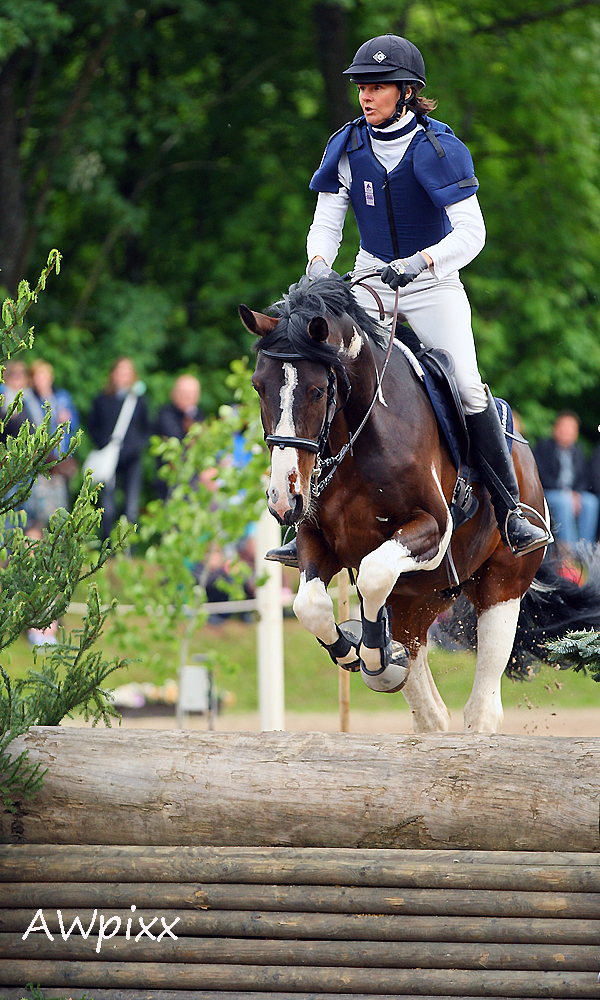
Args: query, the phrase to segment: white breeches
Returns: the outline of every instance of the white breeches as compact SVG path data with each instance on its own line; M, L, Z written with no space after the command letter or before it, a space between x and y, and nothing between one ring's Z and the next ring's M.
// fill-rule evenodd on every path
M425 346L441 348L449 352L455 361L455 376L466 414L481 412L486 408L488 400L478 369L471 323L471 308L457 270L439 281L428 271L424 271L406 287L399 290L399 316L405 319ZM381 297L388 321L393 316L396 292L377 277L367 279L366 283L372 286ZM379 320L379 310L373 294L356 284L353 289L353 295L370 316ZM355 260L355 277L374 269L382 267L386 264L361 249Z

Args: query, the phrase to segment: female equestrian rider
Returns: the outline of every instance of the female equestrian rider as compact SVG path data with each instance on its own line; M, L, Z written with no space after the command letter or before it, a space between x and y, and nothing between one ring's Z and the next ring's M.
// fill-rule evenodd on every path
M355 275L381 270L381 277L369 280L381 298L388 317L393 315L396 288L400 288L400 312L426 347L445 348L455 361L455 375L466 416L473 458L491 495L502 540L517 557L546 545L553 538L544 528L527 520L520 506L518 482L496 407L479 374L471 325L470 306L458 272L481 251L485 241L485 228L476 193L478 186L470 153L448 126L427 116L436 104L419 94L426 82L422 53L409 40L389 33L372 39L361 45L346 73L356 85L363 115L332 135L310 186L319 196L307 241L309 278L328 274L339 250L346 211L351 203L360 233L360 246L355 263ZM353 293L367 312L379 318L372 295L357 285ZM286 562L295 556L294 541L268 555Z

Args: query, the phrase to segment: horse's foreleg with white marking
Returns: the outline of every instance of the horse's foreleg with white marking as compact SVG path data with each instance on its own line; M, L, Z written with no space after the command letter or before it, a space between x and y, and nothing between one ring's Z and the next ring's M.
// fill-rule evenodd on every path
M336 625L332 599L327 592L325 584L318 576L307 580L307 573L302 572L300 578L300 585L293 606L293 610L301 624L327 647L334 645L341 638ZM347 652L332 657L340 665L356 662L356 652L354 647Z
M384 653L386 626L386 613L385 604L399 576L405 572L434 570L440 565L448 546L452 530L452 522L444 499L445 521L445 530L441 530L439 521L431 514L424 513L400 529L390 540L385 542L361 561L357 583L363 602L363 642L360 648L360 655L365 667L361 671L364 681L375 691L398 691L401 684L396 678L398 670L392 662L386 669L386 658L389 662L390 652ZM406 660L402 669L407 672Z
M420 646L415 657L409 660L409 675L406 683L402 690L411 710L415 732L444 732L448 730L450 715L440 696L428 666L427 657L427 645Z
M477 639L477 656L475 678L472 691L464 711L464 732L495 733L501 724L503 717L501 697L501 678L512 650L520 607L520 600L516 598L495 605L478 616Z

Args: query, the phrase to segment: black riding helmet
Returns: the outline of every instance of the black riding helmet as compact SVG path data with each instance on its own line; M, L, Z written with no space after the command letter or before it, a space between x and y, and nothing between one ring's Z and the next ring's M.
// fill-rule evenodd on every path
M374 38L362 44L357 51L351 65L343 74L349 75L353 83L378 83L411 82L422 86L426 84L424 60L418 48L409 40L397 35L389 33Z
M405 105L409 104L426 83L424 60L419 50L412 42L400 36L389 33L369 40L359 47L352 63L343 73L350 76L351 81L357 84L382 83L397 83L400 91L400 95L395 112L391 117L376 127L382 130L400 119ZM407 99L406 94L409 83L412 87L411 97Z

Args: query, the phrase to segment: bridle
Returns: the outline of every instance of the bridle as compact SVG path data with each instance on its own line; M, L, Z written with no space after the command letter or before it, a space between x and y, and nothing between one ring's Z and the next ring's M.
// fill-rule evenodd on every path
M317 440L300 437L269 434L265 434L265 441L269 444L282 449L290 447L311 452L321 456L327 443L331 424L335 415L341 407L336 408L336 376L332 366L328 366L327 404L325 417ZM283 361L309 360L305 355L294 352L285 353L268 350L260 348L260 353L268 357ZM347 390L346 403L351 393L351 386L344 369ZM318 362L325 365L325 362Z
M317 440L293 436L265 434L266 443L282 450L289 447L307 451L316 455L315 466L312 473L311 491L314 497L319 497L331 480L336 470L348 452L352 453L354 444L367 423L381 390L381 386L391 355L398 312L399 290L397 289L390 337L381 373L374 362L377 375L377 383L372 400L359 426L335 455L324 458L324 451L328 441L331 425L335 416L347 403L351 394L351 385L344 367L342 369L347 392L344 402L336 408L336 375L333 367L324 361L319 362L328 368L327 403L325 417ZM268 357L282 361L314 360L298 352L279 352L260 348L259 352ZM376 291L367 285L362 285L372 293L378 302L381 319L385 316L382 302ZM382 272L374 271L360 277L350 283L350 287L363 282L367 278L377 276ZM328 469L327 474L321 479L322 472Z

